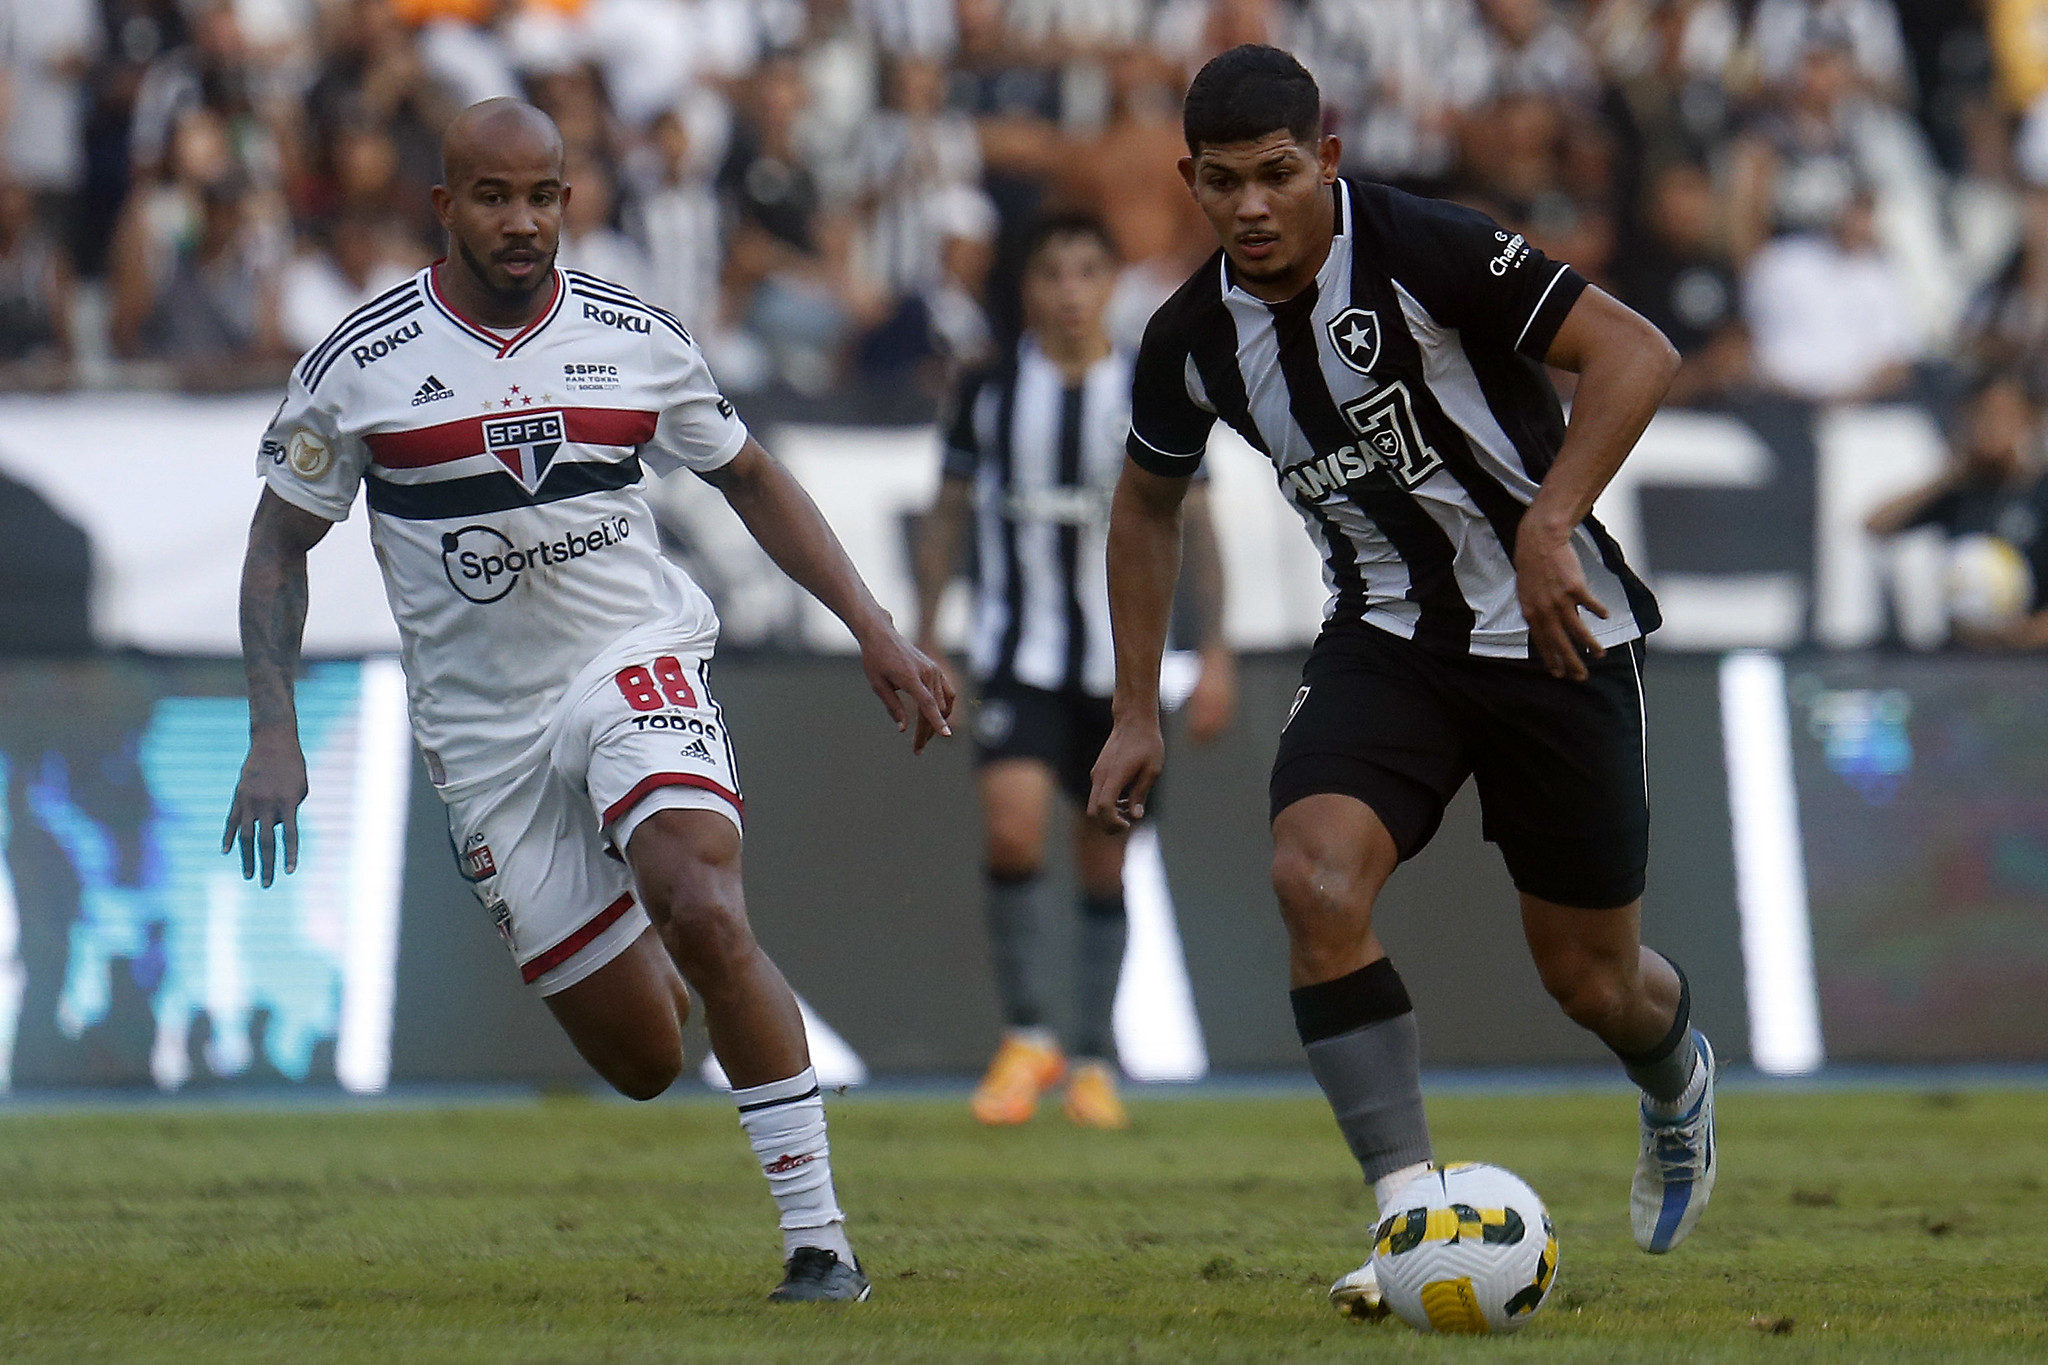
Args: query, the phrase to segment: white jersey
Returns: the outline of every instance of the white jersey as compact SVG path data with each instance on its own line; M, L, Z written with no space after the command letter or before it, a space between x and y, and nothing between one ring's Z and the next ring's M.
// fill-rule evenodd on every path
M670 315L593 276L558 270L547 310L516 334L500 335L463 318L440 296L430 267L358 310L300 362L261 448L259 471L279 498L332 521L345 520L360 486L370 509L372 540L401 637L413 727L434 781L448 797L505 773L535 752L571 679L594 665L632 663L655 648L708 652L718 631L712 605L695 583L659 551L657 526L642 492L647 471L716 470L736 456L748 432L719 392L695 343Z

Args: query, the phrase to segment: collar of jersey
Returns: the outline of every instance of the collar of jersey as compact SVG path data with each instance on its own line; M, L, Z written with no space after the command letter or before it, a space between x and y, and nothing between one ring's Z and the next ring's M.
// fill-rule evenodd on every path
M566 293L559 267L552 271L553 292L548 307L539 315L509 338L498 335L462 316L439 291L436 270L444 259L426 268L426 294L437 310L460 331L490 348L497 359L505 359L516 353L523 345L552 321L559 314Z
M1320 287L1324 282L1323 274L1331 268L1331 261L1335 259L1334 242L1351 237L1354 211L1351 188L1347 179L1340 176L1333 185L1337 215L1336 227L1333 233L1333 248L1317 275L1316 282ZM1239 288L1231 278L1227 253L1219 253L1219 267L1223 295L1227 298L1234 293L1262 307L1272 306Z

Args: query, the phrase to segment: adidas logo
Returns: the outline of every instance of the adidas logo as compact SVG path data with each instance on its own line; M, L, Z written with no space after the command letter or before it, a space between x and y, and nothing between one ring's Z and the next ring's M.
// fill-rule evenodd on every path
M712 757L703 740L700 738L692 740L682 751L684 757L697 759L708 763L712 761Z
M415 407L436 401L454 398L454 391L435 376L429 375L412 398L411 405Z

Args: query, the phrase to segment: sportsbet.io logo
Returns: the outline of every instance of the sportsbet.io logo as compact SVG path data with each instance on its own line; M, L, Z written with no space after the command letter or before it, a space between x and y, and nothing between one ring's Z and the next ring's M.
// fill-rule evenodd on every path
M603 519L589 532L572 532L558 538L521 547L495 527L474 524L442 535L444 571L452 587L465 599L481 605L500 601L514 589L523 573L531 569L565 564L627 541L631 525L624 516Z

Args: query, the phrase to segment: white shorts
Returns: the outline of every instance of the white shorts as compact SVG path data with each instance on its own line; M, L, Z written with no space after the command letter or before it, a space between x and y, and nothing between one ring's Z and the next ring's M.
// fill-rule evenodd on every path
M732 750L719 707L708 692L705 656L677 651L576 679L550 728L548 752L503 781L449 800L450 828L459 868L494 921L528 984L547 996L580 982L626 950L649 925L622 855L639 825L661 809L716 810L741 827L743 810Z

